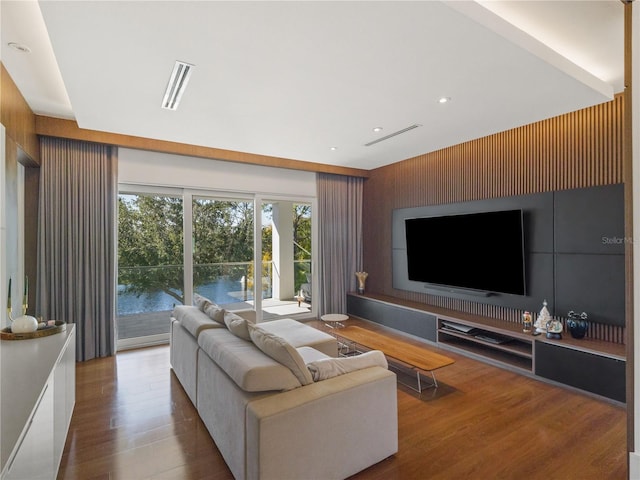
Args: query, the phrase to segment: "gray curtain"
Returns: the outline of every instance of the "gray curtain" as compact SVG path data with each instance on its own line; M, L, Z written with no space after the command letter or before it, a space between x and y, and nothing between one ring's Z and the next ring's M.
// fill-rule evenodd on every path
M79 361L113 355L115 351L116 327L115 321L116 287L115 271L117 192L117 148L106 145L62 139L43 137L41 141L41 173L40 180L37 303L37 310L43 317L75 324L77 333L76 356Z
M362 204L364 179L360 178L320 173L317 177L318 211L317 219L319 227L319 251L318 277L321 289L314 289L314 301L318 300L319 316L328 313L346 313L346 292L356 290L356 281L355 272L362 270Z

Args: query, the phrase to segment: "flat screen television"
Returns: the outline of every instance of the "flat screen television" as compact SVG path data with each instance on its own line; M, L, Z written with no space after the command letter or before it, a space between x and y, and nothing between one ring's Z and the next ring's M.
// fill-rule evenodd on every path
M526 295L525 280L523 218L522 209L414 218L405 218L408 274L409 280L444 287L451 287L491 293L503 293L519 295Z

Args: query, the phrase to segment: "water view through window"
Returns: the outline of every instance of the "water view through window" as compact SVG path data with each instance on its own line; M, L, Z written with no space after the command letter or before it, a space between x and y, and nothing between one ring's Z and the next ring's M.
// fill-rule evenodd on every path
M287 201L264 202L260 206L262 228L260 272L256 272L254 266L254 230L255 216L253 199L211 197L191 195L167 195L131 192L119 194L117 313L118 317L118 338L132 345L130 339L169 334L171 312L175 305L192 304L185 296L185 291L197 293L230 310L256 309L254 291L261 292L263 318L276 315L293 315L311 311L311 205ZM254 288L255 277L260 283L259 288ZM193 273L185 280L185 271Z

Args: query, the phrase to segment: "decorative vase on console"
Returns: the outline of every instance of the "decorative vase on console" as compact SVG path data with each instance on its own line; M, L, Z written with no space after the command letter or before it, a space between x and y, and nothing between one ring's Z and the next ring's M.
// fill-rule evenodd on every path
M365 285L368 274L367 272L355 272L358 282L357 293L361 295L364 294L365 290Z
M568 314L567 327L573 338L580 339L584 337L588 329L587 314L583 312L579 314L571 310Z

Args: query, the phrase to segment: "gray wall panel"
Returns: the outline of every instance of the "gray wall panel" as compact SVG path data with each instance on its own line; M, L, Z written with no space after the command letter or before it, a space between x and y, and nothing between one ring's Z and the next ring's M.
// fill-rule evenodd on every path
M609 185L609 186L559 191L554 193L555 252L560 253L624 254L624 192L623 185Z
M565 316L571 310L587 313L589 321L624 326L625 322L624 292L625 294L624 255L556 254L556 291L555 314Z

